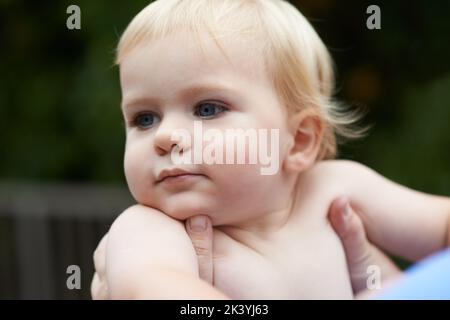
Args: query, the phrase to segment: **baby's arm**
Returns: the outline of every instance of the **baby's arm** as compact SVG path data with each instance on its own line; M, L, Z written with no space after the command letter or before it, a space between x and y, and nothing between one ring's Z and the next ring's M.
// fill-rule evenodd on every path
M357 210L365 226L370 241L392 254L415 261L450 245L450 198L446 197L431 195L412 190L388 180L374 171L360 164L349 161L341 161L339 171L343 182L347 180L350 200L353 208Z
M226 296L199 278L198 271L197 258L190 239L182 223L171 218L157 210L143 206L137 205L128 209L118 217L110 229L106 246L106 277L110 299L224 299Z

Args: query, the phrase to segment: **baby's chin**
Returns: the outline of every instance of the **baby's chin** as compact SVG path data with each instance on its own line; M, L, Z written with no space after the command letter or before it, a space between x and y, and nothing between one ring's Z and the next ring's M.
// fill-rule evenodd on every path
M171 206L169 205L159 210L165 213L169 216L180 221L184 221L192 217L200 215L208 216L211 220L212 226L216 227L226 225L235 225L245 221L244 216L246 215L233 215L232 212L225 210L224 212L224 206L210 205L210 206L206 204L200 205L197 203L188 203L184 205L178 205L178 204Z
M163 212L175 219L181 220L185 220L192 217L199 215L203 215L208 216L212 219L219 213L215 210L215 206L207 205L209 204L195 202L179 203L169 203L171 202L165 204Z
M240 222L239 220L245 220L245 212L244 208L236 208L236 202L221 198L220 196L202 193L203 192L182 192L180 193L156 197L152 196L153 201L145 201L145 199L137 200L144 205L157 209L174 219L181 221L184 221L194 216L203 215L210 217L213 226L233 224ZM232 213L240 213L237 215Z
M188 194L181 194L171 195L163 199L158 199L158 203L156 203L149 205L163 212L167 215L178 220L185 220L191 217L199 215L205 215L210 217L213 221L220 212L220 207L217 202L209 197L205 197L201 195L193 193Z

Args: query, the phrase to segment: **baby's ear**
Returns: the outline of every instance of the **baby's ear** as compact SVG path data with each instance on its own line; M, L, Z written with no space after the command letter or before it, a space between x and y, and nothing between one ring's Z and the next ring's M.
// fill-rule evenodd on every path
M304 110L289 119L290 134L292 139L285 161L285 167L287 171L299 173L310 167L315 161L320 150L323 134L324 125L322 120L318 114L312 111Z

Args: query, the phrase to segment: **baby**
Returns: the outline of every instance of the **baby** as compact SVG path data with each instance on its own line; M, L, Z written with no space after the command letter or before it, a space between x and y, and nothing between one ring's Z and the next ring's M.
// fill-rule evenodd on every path
M330 203L340 195L346 195L354 208L360 212L371 242L391 253L414 261L448 245L450 202L448 198L423 194L395 184L356 162L331 160L336 156L336 136L351 137L358 136L348 126L356 120L354 114L346 114L332 98L334 88L332 62L326 48L312 27L295 7L283 0L158 0L146 7L133 19L120 40L117 57L123 98L122 106L126 127L126 142L124 166L128 186L138 204L128 209L117 218L105 239L106 254L104 279L112 299L148 298L163 299L229 298L238 299L345 299L353 297L345 256L341 242L326 219ZM217 138L230 129L239 129L237 137L245 135L245 147L251 144L250 132L277 132L265 150L271 150L278 166L269 174L263 174L267 164L249 160L257 151L245 155L243 163L224 163L219 156L222 151L228 160L240 155L222 147L224 140ZM200 214L210 216L214 229L214 272L212 286L199 278L196 254L182 221ZM198 129L209 134L197 145L184 138L183 133L193 134ZM179 161L195 158L207 148L214 161Z

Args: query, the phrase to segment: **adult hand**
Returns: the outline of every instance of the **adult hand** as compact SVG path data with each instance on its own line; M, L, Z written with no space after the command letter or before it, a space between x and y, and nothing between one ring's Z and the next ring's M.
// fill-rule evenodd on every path
M401 270L393 263L389 257L372 244L371 244L366 235L365 228L361 219L357 212L351 205L348 199L344 197L339 197L332 202L329 212L329 219L332 226L338 235L344 247L352 285L354 293L366 295L363 291L368 290L369 267L374 266L379 267L381 278L380 280L383 284L385 280L393 280L402 274Z
M208 216L202 215L197 215L186 220L185 225L187 232L190 237L198 258L199 273L199 277L213 286L213 260L212 256L213 244L213 233L211 220Z

